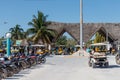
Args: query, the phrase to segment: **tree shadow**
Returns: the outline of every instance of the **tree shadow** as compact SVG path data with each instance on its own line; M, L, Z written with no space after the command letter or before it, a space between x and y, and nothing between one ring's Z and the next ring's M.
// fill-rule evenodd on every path
M45 64L50 65L56 65L56 64L48 62Z
M15 74L11 77L8 77L4 79L6 80L16 80L20 79L20 78L25 76L25 74L30 74L31 72L31 70L44 67L45 66L39 65L34 65L36 66L32 66L31 68L24 69L26 70L21 70L19 73Z
M22 75L18 73L19 74L15 74L11 77L8 77L4 79L6 80L11 80L18 79L24 76L25 75Z
M120 68L120 66L118 65L110 65L107 67L98 67L100 66L96 67L102 69L107 69L116 68Z
M25 74L29 74L31 72L29 68L24 70L23 70L18 73L18 74L22 74L20 75Z
M109 65L108 69L109 68L120 68L120 65Z
M40 64L33 66L30 68L28 69L33 69L42 68L42 65Z
M48 57L46 58L52 57L55 55L50 55L45 57Z
M5 80L10 80L19 79L19 77L9 77L5 78Z
M23 77L25 75L18 74L14 74L13 77Z

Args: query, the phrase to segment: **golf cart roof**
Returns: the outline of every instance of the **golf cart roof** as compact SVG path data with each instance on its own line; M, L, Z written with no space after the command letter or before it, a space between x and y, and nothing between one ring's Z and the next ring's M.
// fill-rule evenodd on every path
M34 47L45 47L45 45L42 45L37 44L33 45L30 46Z
M91 44L91 46L100 46L107 45L109 44L103 43L94 43L96 44Z
M80 45L75 45L75 47L80 47Z

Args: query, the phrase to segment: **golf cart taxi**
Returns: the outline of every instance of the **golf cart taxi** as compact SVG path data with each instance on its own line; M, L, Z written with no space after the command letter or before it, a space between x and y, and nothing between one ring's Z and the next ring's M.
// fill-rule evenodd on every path
M88 62L89 66L93 68L97 67L97 66L101 67L105 66L103 67L108 67L109 65L109 61L108 63L107 57L104 53L94 52L93 54L89 56L89 61Z

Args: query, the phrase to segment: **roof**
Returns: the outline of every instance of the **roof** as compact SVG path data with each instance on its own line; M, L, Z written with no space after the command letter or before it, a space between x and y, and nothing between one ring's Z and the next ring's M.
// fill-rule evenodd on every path
M33 45L30 46L34 47L45 47L45 45L42 45L37 44Z
M83 41L86 42L89 40L90 40L90 39L97 31L101 30L106 34L107 31L109 36L109 37L113 39L114 40L118 40L116 39L120 40L120 34L119 36L120 32L120 23L83 23ZM48 28L56 30L58 33L58 34L57 38L65 32L68 32L78 43L80 40L80 24L78 23L65 23L55 22L51 22L50 26L49 24L48 27Z
M91 44L91 46L98 46L107 45L109 44L103 43L94 43L96 44Z

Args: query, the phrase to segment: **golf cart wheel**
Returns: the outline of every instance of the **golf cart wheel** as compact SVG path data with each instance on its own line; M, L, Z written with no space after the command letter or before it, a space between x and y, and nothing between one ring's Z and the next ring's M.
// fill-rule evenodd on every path
M92 62L92 68L95 68L96 66L94 62Z
M120 59L116 59L116 63L120 65Z
M120 57L118 53L115 57L116 61L116 63L120 65Z
M90 68L92 65L92 64L89 60L88 64Z
M105 67L108 67L109 65L108 61L107 63L104 64Z
M99 67L102 67L103 65L104 64L100 64Z

